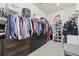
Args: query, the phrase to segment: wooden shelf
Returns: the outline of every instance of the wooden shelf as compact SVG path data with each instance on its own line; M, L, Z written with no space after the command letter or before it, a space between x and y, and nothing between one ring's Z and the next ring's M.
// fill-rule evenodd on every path
M16 47L18 45L14 44L13 45L7 46L7 50L9 48Z
M35 37L37 36L35 34L34 36L27 39L21 40L16 39L16 40L11 39L7 39L7 38L3 40L3 52L4 50L3 55L8 56L23 56L27 55L32 52L39 48L40 47L47 42L47 35L45 34L46 35L41 36L43 35L39 36Z
M17 54L17 56L25 56L29 54L30 52L28 48L27 50L25 50Z
M17 47L17 48L10 51L7 51L7 55L10 56L15 55L25 50L28 50L29 49L29 45L23 45L25 46Z
M29 48L29 45L25 45L25 46L19 48L18 51L19 52L23 51Z
M25 40L27 39L23 40L20 41L16 39L16 40L11 39L13 40L9 39L4 39L3 42L4 46L3 47L3 55L8 56L18 56L22 54L23 56L25 54L26 56L29 51L30 47L30 40ZM24 53L25 52L27 53Z
M28 50L29 49L29 45L23 45L25 46L17 47L17 48L10 51L7 51L7 55L10 56L15 55L21 52L23 53L24 50Z
M11 56L17 53L17 51L15 50L13 50L6 53L8 54L6 55Z

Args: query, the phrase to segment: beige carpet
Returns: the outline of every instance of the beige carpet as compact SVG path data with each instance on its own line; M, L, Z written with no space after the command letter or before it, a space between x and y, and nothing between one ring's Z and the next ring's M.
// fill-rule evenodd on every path
M54 41L50 41L48 42L44 45L35 51L28 55L29 56L64 56L64 53L61 43L53 42Z

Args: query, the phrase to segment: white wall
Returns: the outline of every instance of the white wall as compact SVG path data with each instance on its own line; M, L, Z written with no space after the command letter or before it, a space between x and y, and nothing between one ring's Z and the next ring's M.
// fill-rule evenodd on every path
M76 10L79 10L79 3L77 3L76 6Z
M15 6L16 4L19 8L18 12L19 11L20 14L22 9L23 8L29 8L31 10L32 14L33 16L33 14L37 14L41 17L46 17L46 15L44 14L42 10L41 10L36 6L32 3L16 3ZM6 4L4 3L0 3L0 7L5 7Z
M53 12L47 15L47 18L51 25L53 21L53 17L57 15L61 15L61 19L63 24L65 24L63 23L67 21L69 16L70 16L74 13L75 9L76 6L71 6L73 7L68 8L55 12Z

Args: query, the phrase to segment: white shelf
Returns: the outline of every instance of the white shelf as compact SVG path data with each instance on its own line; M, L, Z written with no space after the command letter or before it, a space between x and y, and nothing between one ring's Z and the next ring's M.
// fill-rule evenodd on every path
M4 33L0 33L0 36L5 34L5 31Z
M7 18L0 17L0 24L5 24L7 20Z
M0 21L7 21L7 19L3 17L0 17Z

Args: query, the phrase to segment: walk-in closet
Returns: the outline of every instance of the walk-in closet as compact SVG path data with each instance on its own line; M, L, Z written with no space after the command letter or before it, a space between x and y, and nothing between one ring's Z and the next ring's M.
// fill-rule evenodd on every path
M79 3L0 3L0 56L79 56Z

